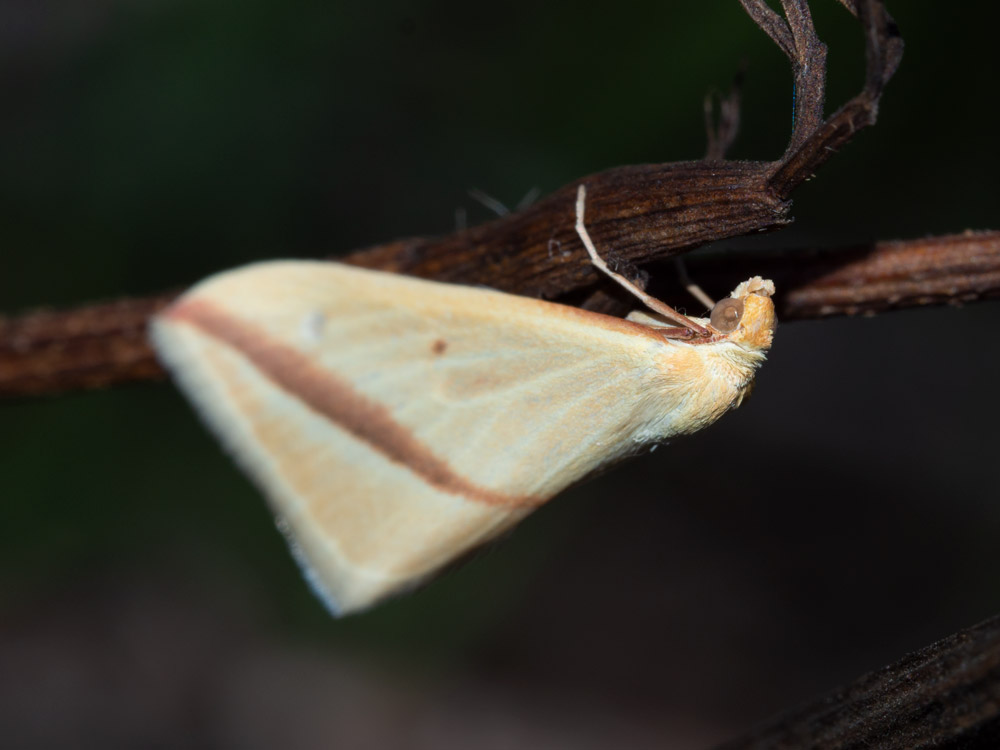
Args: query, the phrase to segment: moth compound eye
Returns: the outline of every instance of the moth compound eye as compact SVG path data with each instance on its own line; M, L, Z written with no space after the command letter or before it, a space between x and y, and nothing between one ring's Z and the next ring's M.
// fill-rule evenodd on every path
M717 303L714 307L711 313L710 318L711 325L717 330L723 333L729 333L736 329L740 322L744 311L744 303L742 299L726 298Z

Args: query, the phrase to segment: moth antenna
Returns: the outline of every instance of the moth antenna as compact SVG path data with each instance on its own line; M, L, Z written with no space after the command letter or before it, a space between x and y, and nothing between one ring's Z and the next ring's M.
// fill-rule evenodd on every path
M686 270L686 265L681 257L676 257L675 262L680 280L682 284L689 293L710 310L714 308L716 303L700 286L693 282Z
M619 273L611 270L602 257L598 254L584 223L586 192L585 184L578 187L576 207L576 230L590 257L593 264L599 269L643 302L648 308L670 320L703 336L711 335L707 329L691 320L663 302L648 294Z

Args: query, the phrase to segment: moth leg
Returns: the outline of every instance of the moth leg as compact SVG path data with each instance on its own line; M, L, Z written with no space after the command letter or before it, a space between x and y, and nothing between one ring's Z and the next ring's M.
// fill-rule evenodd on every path
M481 190L477 188L472 188L467 191L469 196L481 204L488 209L494 212L499 218L510 214L510 211L505 204Z
M530 206L535 203L541 194L541 189L537 186L530 188L516 205L516 210L520 211Z
M578 189L576 208L576 230L590 257L592 262L596 267L631 293L644 303L648 308L670 320L701 335L706 336L710 335L709 331L680 313L673 308L645 292L619 273L611 270L603 259L597 252L584 223L586 192L585 186L581 184Z
M675 257L675 263L681 283L690 294L710 310L713 309L716 303L704 290L691 279L686 270L686 265L680 256Z

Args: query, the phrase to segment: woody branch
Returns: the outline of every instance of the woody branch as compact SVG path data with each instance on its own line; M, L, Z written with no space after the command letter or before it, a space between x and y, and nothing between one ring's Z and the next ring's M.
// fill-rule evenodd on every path
M873 123L880 93L899 61L903 46L892 19L878 0L839 0L860 19L865 32L868 76L863 91L828 120L823 120L826 50L814 31L807 0L782 0L784 18L761 0L741 0L745 10L791 60L796 87L795 124L786 153L776 162L733 162L723 160L725 148L733 140L738 120L738 91L722 102L718 129L709 128L708 158L702 161L615 168L569 185L527 210L442 238L402 240L355 253L345 260L357 265L445 281L492 286L510 292L556 300L589 292L585 308L615 312L615 300L599 287L600 278L574 231L574 200L579 184L586 184L592 199L588 207L588 229L600 247L614 251L609 259L625 268L692 250L705 243L744 234L778 229L788 223L788 193L860 129ZM727 262L727 269L741 276L763 272L775 276L785 292L779 311L786 320L829 314L869 312L932 301L957 301L992 295L995 236L963 239L941 238L939 250L930 250L928 241L895 247L891 273L875 261L889 253L883 245L846 254L765 259L745 255ZM128 299L61 312L40 312L0 321L0 396L43 394L155 378L163 375L146 340L146 321L174 296L168 292L151 298ZM957 270L917 290L905 273L925 273L920 260L929 254ZM710 274L725 272L707 265L702 285L713 286ZM969 267L971 255L980 258L980 266Z
M1000 746L1000 617L996 617L954 634L879 670L866 675L834 692L795 709L744 736L726 743L715 750L846 750L850 748L879 748L883 750L988 750Z
M590 310L617 311L574 228L576 192L581 183L588 187L587 229L599 247L610 251L608 260L624 268L687 252L705 243L756 232L777 230L789 222L789 193L861 129L873 123L882 89L897 67L903 48L895 25L879 0L839 0L860 19L866 41L867 74L865 88L829 119L823 120L826 50L816 35L806 0L782 0L784 18L761 0L740 0L751 17L790 59L795 81L795 123L786 153L775 162L735 162L722 159L738 124L738 91L722 101L718 129L709 128L708 158L700 161L620 167L573 182L526 210L446 237L397 241L351 254L345 261L361 266L450 282L490 286L522 295L580 302ZM706 264L701 285L717 288L710 275L730 270L739 277L763 272L775 277L785 296L779 299L779 313L787 320L835 314L864 313L929 302L961 301L995 295L996 235L875 246L846 253L761 258L749 255L726 260L726 270ZM41 312L0 321L0 396L43 394L162 377L145 336L147 319L174 296L166 293L150 298L128 299L61 312ZM923 259L933 256L944 270L928 281Z
M740 254L701 259L694 255L687 264L691 274L706 288L720 295L752 274L773 278L780 293L775 299L782 322L842 315L868 315L907 307L966 303L1000 296L1000 230L818 251L804 250ZM126 299L64 311L43 311L0 320L0 398L48 394L156 379L165 376L145 336L149 318L169 303L177 293L167 293L151 297ZM349 263L377 268L383 246L344 258ZM572 277L561 272L564 267L553 265L549 284L573 291ZM662 296L671 300L687 299L681 286L663 288ZM509 278L505 288L513 293L524 290ZM466 263L485 263L485 258L462 256Z

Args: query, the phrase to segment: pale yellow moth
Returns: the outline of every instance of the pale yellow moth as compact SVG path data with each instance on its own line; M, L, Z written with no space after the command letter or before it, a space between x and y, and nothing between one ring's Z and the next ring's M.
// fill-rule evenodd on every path
M634 312L625 320L491 290L439 283L327 262L274 260L220 273L196 285L154 321L152 335L158 353L207 422L268 497L309 581L336 615L356 611L421 582L454 558L502 532L570 485L645 446L704 428L741 402L771 343L775 322L771 282L753 277L714 307L712 318L689 320L618 278L661 314ZM583 224L585 193L581 186L577 207L577 228L595 263L608 273ZM678 320L691 330L671 328Z

